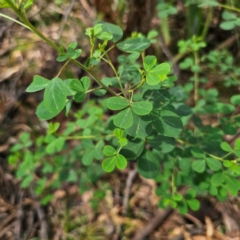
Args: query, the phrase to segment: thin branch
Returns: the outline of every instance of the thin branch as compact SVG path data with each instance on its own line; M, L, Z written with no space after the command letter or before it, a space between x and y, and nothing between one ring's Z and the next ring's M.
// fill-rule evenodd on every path
M63 19L60 27L59 30L57 38L58 39L61 37L64 27L65 26L70 13L74 5L75 1L76 0L71 0L69 7L67 8L65 14L64 13L64 17Z
M169 49L165 43L163 36L161 34L159 35L160 45L163 52L166 56L173 66L173 71L175 76L176 75L179 82L180 74L180 70L178 66L175 61L173 56Z
M138 233L134 236L133 240L140 240L145 239L145 237L149 236L153 231L163 225L165 222L170 216L174 211L172 208L169 208L163 211L159 210L158 211L156 215L148 224L143 230L136 232Z
M129 199L130 193L134 178L135 178L138 172L136 168L134 169L129 171L126 183L126 186L124 191L123 206L123 215L125 216L127 214Z
M16 240L20 240L21 236L21 224L23 213L22 206L23 192L20 188L19 199L19 203L17 209L16 221L15 221L14 238Z

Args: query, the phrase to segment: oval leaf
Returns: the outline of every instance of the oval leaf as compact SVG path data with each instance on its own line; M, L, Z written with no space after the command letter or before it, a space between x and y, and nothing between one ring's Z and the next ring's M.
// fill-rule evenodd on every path
M127 162L126 158L122 155L121 154L117 154L115 157L115 163L118 168L122 170L126 168L127 166Z
M152 152L148 151L143 155L141 156L140 157L137 161L137 168L139 173L144 177L149 179L153 179L154 178L159 174L160 170L159 160L154 156Z
M141 116L141 117L134 113L133 114L133 125L129 128L126 129L127 134L131 136L140 138L144 138L150 135L152 131L152 126L151 119L149 115L143 116Z
M139 37L141 38L131 38L117 44L117 47L121 50L125 52L131 53L134 52L141 52L148 48L150 45L150 40L144 37Z
M86 93L84 92L79 92L74 95L74 100L78 102L80 102L84 101L86 97Z
M107 107L112 110L120 110L125 108L129 106L129 101L124 98L120 97L110 97L107 101Z
M148 71L152 69L156 64L157 62L157 58L154 56L148 55L150 56L146 56L144 59L143 65L145 70Z
M112 36L112 39L109 41L116 42L122 38L123 34L123 32L121 28L120 27L110 23L102 22L103 21L99 22L104 26L104 31L112 34L113 38Z
M206 165L205 160L195 160L192 164L192 169L195 171L199 173L204 172L204 171L206 167Z
M38 106L36 112L37 117L44 120L48 120L53 118L59 113L52 113L47 110L44 104L44 102L41 102Z
M79 92L84 92L85 91L83 86L81 82L77 79L73 79L70 83L70 85L71 89Z
M83 85L85 91L87 91L89 88L91 84L91 81L89 77L86 76L81 78L81 82Z
M159 111L151 112L150 117L151 115L153 125L159 133L165 136L171 137L175 137L179 135L182 130L183 127L182 122L178 115L175 114L175 113L168 110L161 110L163 111Z
M106 158L102 163L102 167L105 172L112 172L114 170L115 166L115 157L108 157L110 158Z
M45 89L50 82L49 80L40 76L36 75L35 74L33 81L30 85L26 90L26 92L35 92L40 90Z
M134 112L138 115L146 115L150 113L152 111L153 107L151 102L143 101L139 102L135 102L131 104L131 107Z
M213 158L207 158L205 159L208 166L212 171L217 171L221 169L222 167L222 163L220 161Z
M114 117L113 121L116 127L122 128L125 129L131 127L133 123L133 116L130 108L128 108L120 112Z
M112 156L116 154L116 150L111 146L110 145L106 145L105 147L104 145L103 152L105 156Z
M57 114L61 112L65 106L66 104L66 94L65 85L61 79L59 78L53 78L47 86L44 92L44 104L47 110L52 113Z
M211 178L211 183L215 186L220 186L224 180L224 174L223 172L219 172L214 174L213 174Z

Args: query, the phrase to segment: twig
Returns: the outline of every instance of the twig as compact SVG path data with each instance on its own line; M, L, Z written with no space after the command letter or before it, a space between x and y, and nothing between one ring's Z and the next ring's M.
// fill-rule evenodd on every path
M163 225L163 224L170 216L174 211L172 208L167 208L167 209L163 211L159 210L158 211L156 215L148 224L142 231L138 231L136 235L134 236L133 240L141 240L148 236L151 233L156 229Z
M87 1L85 0L80 0L80 2L85 10L87 12L91 19L95 19L96 18L96 14L89 5Z
M39 207L38 205L37 209L37 213L39 217L40 225L40 239L44 240L48 239L47 228L47 223L45 217L45 215L40 205Z
M12 222L12 223L8 225L2 230L1 229L0 235L0 239L3 239L2 237L4 237L5 233L6 233L14 226L15 222ZM7 238L4 238L4 240L5 239Z
M67 8L65 14L64 13L64 17L63 19L60 27L59 30L57 38L58 39L61 37L64 27L65 26L69 15L72 9L75 2L75 0L71 0L69 7Z
M20 240L21 236L21 222L23 213L22 206L23 192L20 188L19 199L19 203L17 208L17 212L15 224L14 237L15 240Z
M164 54L165 54L168 59L172 64L173 65L173 69L174 75L176 75L178 80L176 81L179 81L180 77L180 70L178 66L174 60L174 58L172 54L169 49L165 43L163 36L160 33L159 35L160 45Z
M233 44L235 42L239 35L237 34L235 35L234 35L230 37L223 42L217 46L216 50L221 50L227 48Z
M44 212L42 208L41 209L41 205L36 205L36 209L40 224L40 239L43 240L49 239L48 238L47 224ZM33 199L35 196L33 189L33 187L30 188L32 197Z
M128 208L129 198L130 193L134 178L136 177L137 173L138 173L136 168L134 169L129 171L128 177L126 182L126 186L124 191L123 206L123 215L125 216L127 213Z

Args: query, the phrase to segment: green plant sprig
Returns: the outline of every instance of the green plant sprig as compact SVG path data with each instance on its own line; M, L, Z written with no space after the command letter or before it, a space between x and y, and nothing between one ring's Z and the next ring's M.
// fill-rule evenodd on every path
M20 19L21 19L25 26L37 35L49 45L53 48L59 52L61 51L61 48L58 46L45 36L30 23L24 12L20 11L11 1L12 0L6 0L7 3L10 7ZM107 91L112 95L116 96L116 93L105 85L106 84L102 83L100 79L98 79L96 75L90 70L82 64L76 60L75 59L71 59L71 60L74 64L78 66L90 75L100 86Z

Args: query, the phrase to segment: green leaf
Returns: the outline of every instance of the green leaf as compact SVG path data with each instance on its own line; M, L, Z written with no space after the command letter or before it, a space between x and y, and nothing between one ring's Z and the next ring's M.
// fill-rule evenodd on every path
M58 122L52 123L52 122L48 124L49 132L51 134L55 133L59 128L60 127L60 123Z
M217 196L218 195L218 191L217 187L212 184L211 184L209 189L209 193L214 196Z
M59 152L61 151L63 147L65 142L65 138L63 137L58 137L49 144L48 144L46 148L46 152L49 154L53 154L54 153Z
M105 156L112 156L116 154L116 150L111 146L110 145L106 145L105 147L104 145L103 152Z
M21 184L22 188L26 188L26 187L30 186L30 185L34 178L33 174L30 174L26 176L23 180Z
M118 143L121 145L119 146L123 146L122 147L127 145L128 144L128 140L125 138L121 138L122 139L119 139Z
M103 159L104 155L103 157L103 152L104 142L105 141L101 140L96 144L95 143L94 154L95 159L99 160Z
M234 177L227 175L225 175L225 179L227 187L227 189L231 192L229 193L234 193L239 191L240 187L240 183L238 179Z
M151 102L143 101L139 102L134 102L131 104L131 108L133 111L134 112L138 115L145 115L149 114L152 110L153 107Z
M73 103L72 98L71 100L67 102L66 106L66 110L65 115L67 118L69 116L69 112L70 112L72 105L72 101Z
M179 213L182 214L186 214L188 212L188 208L186 202L185 201L181 201L180 203L179 201L177 208Z
M110 39L112 42L116 42L122 38L123 34L123 32L121 28L120 27L110 23L102 22L103 21L99 22L104 26L104 31L109 33L112 34L113 37Z
M61 79L59 78L53 78L47 86L44 92L44 101L43 101L46 108L49 112L56 114L60 113L62 111L66 104L66 94L65 85Z
M28 87L26 90L26 92L35 92L40 90L45 89L50 82L49 80L40 76L36 75L35 74L33 81Z
M0 0L0 8L10 8L10 5L4 0ZM13 0L10 1L15 5L14 3L16 2Z
M174 138L162 136L163 135L158 135L151 138L148 140L147 141L153 148L163 153L166 153L171 152L175 147L175 143L176 145Z
M227 152L231 152L232 150L231 146L226 142L221 142L220 146L222 150Z
M73 79L70 83L70 86L72 90L80 92L84 92L85 90L83 86L82 82L77 79Z
M151 119L149 115L141 116L136 115L138 114L133 113L133 125L129 128L126 129L127 134L134 137L144 138L150 135L152 131L152 126Z
M197 172L199 173L204 172L204 171L206 167L206 165L205 160L196 160L194 161L193 161L192 165L192 169Z
M119 128L115 128L114 131L115 136L119 139L121 139L123 136L124 132L125 131Z
M148 71L152 69L156 64L157 62L157 58L155 56L149 55L150 56L146 56L144 59L143 65L145 70Z
M89 77L86 76L81 78L81 82L83 86L85 91L87 91L89 88L91 84L91 81Z
M178 105L176 109L176 113L181 116L189 116L192 112L191 108L187 105L185 104L182 104Z
M151 115L153 125L159 133L165 136L172 137L177 137L180 133L182 131L182 127L183 127L181 119L173 112L166 110L161 110L163 111L159 111L151 112L150 117Z
M77 46L77 42L75 41L73 42L71 42L68 47L67 51L69 51L74 50Z
M219 173L214 173L211 178L211 183L215 186L220 186L223 182L225 180L224 173L222 172L217 172Z
M38 105L36 112L37 117L44 120L48 120L53 118L59 113L52 113L47 110L43 101Z
M115 166L115 157L108 157L110 158L106 158L102 163L102 167L105 172L112 172L114 170Z
M204 154L203 150L198 147L193 147L191 148L191 152L193 156L193 157L200 158L204 158L205 156L205 152Z
M235 141L234 146L234 150L240 150L240 138L239 138Z
M234 165L232 161L226 160L225 161L224 159L223 164L226 168L229 168L233 166Z
M34 0L28 0L23 3L22 1L20 8L21 9L25 10L31 6L32 5Z
M122 51L130 53L137 52L141 52L148 48L150 45L150 40L144 37L140 37L138 38L131 38L117 44L118 49L122 50Z
M103 40L111 40L113 38L113 34L110 32L105 31L105 28L103 24L99 23L100 24L96 24L94 27L94 34L98 39Z
M92 149L88 149L90 150L87 150L84 154L82 158L82 163L86 166L90 166L93 161L95 154L94 150Z
M200 202L196 199L189 199L191 200L186 200L187 203L192 210L195 211L199 210L200 206Z
M76 59L77 58L81 55L82 51L81 49L78 49L74 50L67 52L67 56L72 59Z
M72 168L69 172L69 173L68 177L66 181L69 182L76 182L78 178L78 176L75 170L73 169Z
M221 169L222 167L222 163L220 161L213 158L207 158L205 159L208 166L212 171L217 171Z
M171 69L169 64L167 63L163 63L158 65L149 71L146 75L146 80L149 85L156 85L163 81L167 78L167 74L169 73Z
M235 21L227 21L223 22L220 24L220 28L224 30L231 30L235 28Z
M240 105L240 95L235 95L230 98L230 102L234 105Z
M143 99L153 102L153 109L158 109L169 104L171 99L171 95L169 93L166 89L161 89L157 90L147 90L143 95Z
M173 200L176 201L180 201L184 198L183 197L181 194L177 193L176 192L173 196Z
M144 177L149 179L153 179L154 178L159 174L160 170L160 165L158 159L152 152L148 151L141 156L139 158L137 161L137 168L139 173Z
M187 170L191 168L192 163L190 158L180 158L182 157L178 158L178 161L180 169L185 170Z
M113 121L116 127L117 127L121 128L126 129L132 126L133 122L133 115L130 108L128 108L120 112L116 115L114 117Z
M115 157L115 163L118 168L122 170L126 168L127 166L127 162L126 158L122 155L121 154L117 154Z
M127 99L120 97L110 97L109 99L108 97L107 103L107 107L112 110L120 110L125 108L129 106L129 101Z
M235 107L232 105L231 104L217 103L218 112L224 114L230 114L234 112L235 111Z
M84 92L77 92L74 96L74 100L78 102L80 102L84 101L86 97L86 93Z
M76 91L72 90L72 87L71 89L70 84L73 79L69 78L71 79L66 79L62 82L65 84L66 94L68 96L72 96L76 94Z
M141 154L144 148L144 146L145 142L141 139L137 138L131 138L131 136L128 140L128 144L121 149L120 153L124 155L128 160L136 160Z
M66 53L65 55L59 56L58 56L56 60L59 62L62 62L68 59L68 55Z

